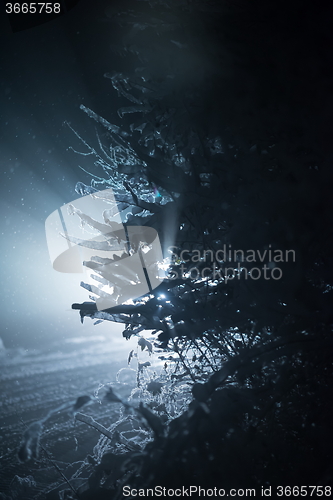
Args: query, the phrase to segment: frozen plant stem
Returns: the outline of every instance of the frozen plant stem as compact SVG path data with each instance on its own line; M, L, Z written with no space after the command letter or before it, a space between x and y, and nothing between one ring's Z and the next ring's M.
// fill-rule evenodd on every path
M73 492L76 498L80 498L77 491L75 489L67 478L63 473L56 463L51 459L48 453L44 447L42 446L40 446L47 458L50 462L55 468L59 473L64 480L68 485Z
M112 439L112 433L102 425L95 421L92 417L85 415L81 413L75 413L75 418L80 421L83 422L92 427L98 431L106 437L110 439Z

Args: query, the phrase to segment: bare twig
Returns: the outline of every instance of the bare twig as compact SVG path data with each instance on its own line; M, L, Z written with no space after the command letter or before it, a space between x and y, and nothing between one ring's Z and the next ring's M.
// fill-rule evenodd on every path
M75 414L75 418L80 421L92 427L98 431L106 437L110 439L113 437L111 432L102 425L94 420L93 418L84 414L78 412L78 413Z
M77 498L81 498L80 497L78 493L74 487L72 486L70 482L58 466L50 457L48 453L44 447L40 445L41 450L42 449L46 456L49 461L54 467L61 476L65 482L66 482Z

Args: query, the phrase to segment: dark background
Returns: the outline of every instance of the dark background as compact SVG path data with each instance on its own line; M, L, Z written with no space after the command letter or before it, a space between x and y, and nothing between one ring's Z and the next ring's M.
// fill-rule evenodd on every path
M45 415L48 408L56 408L63 400L71 401L81 394L91 393L101 381L106 383L114 376L112 364L118 356L98 333L122 340L120 330L109 322L93 327L89 320L81 326L77 312L70 310L71 303L87 301L87 293L79 287L80 276L59 274L52 269L46 244L44 224L47 216L62 205L78 197L74 189L77 181L89 182L89 177L79 169L81 158L68 150L69 146L79 147L70 129L62 124L66 120L90 143L94 138L95 128L78 107L83 104L111 122L119 124L117 109L121 104L109 81L103 75L128 65L133 70L133 61L115 56L110 47L120 41L121 31L109 18L123 8L122 2L81 0L70 11L58 18L30 29L11 33L7 18L3 17L0 53L0 131L1 281L2 285L0 335L6 348L26 348L29 353L20 357L15 364L9 353L0 374L4 403L0 428L8 438L1 453L13 475L3 468L5 478L27 474L27 469L18 469L16 453L25 425ZM236 143L246 152L244 166L251 146L256 145L258 157L254 157L251 165L256 167L266 147L276 142L283 175L276 171L276 191L273 177L265 178L274 196L265 204L268 192L258 193L260 186L252 175L256 168L240 168L240 184L247 180L250 194L252 186L254 195L246 209L243 205L232 214L236 229L239 220L239 238L243 243L265 216L251 218L251 213L278 208L271 230L284 242L287 233L288 247L299 246L302 259L298 257L300 281L290 278L290 296L297 292L297 300L317 319L328 323L331 318L332 268L329 249L332 242L332 113L333 109L331 12L320 6L308 9L308 2L253 2L254 8L242 18L231 16L221 29L218 23L199 40L193 37L199 50L205 36L210 37L204 51L192 54L196 75L182 66L184 86L195 76L197 84L202 77L200 101L210 104L202 115L233 148ZM304 288L305 272L314 262L314 281L327 273L319 303L313 303L313 294L306 298L308 288ZM232 197L237 188L237 160L230 175L230 192ZM70 337L91 339L87 348L77 347L76 342L65 344ZM71 439L67 420L59 432L62 438ZM33 348L59 349L59 354L41 352L35 356ZM243 223L248 209L251 226ZM166 58L155 54L163 67ZM52 441L59 445L60 439L57 433ZM124 352L131 349L124 341ZM55 341L63 342L63 350ZM267 293L267 305L272 298Z
M104 74L128 67L132 72L138 63L136 56L118 57L110 46L121 46L124 30L111 20L117 13L130 8L130 4L108 0L95 2L82 0L66 14L33 28L11 33L7 18L3 17L0 56L0 89L1 250L2 316L0 334L6 347L25 346L46 342L55 336L67 336L90 326L81 327L77 314L69 309L72 303L87 300L87 293L79 287L80 277L53 272L49 259L44 232L44 220L54 210L77 197L74 188L77 181L90 182L90 177L78 168L82 158L67 150L69 146L80 147L70 129L63 125L65 120L89 142L95 139L95 127L78 107L83 104L112 123L121 124L116 110L127 103L120 99ZM317 240L316 254L326 243L319 235L331 234L332 137L333 88L332 83L332 8L300 1L269 3L257 0L250 9L246 3L245 15L233 14L220 25L207 26L198 37L194 27L186 27L194 40L190 63L180 55L175 66L182 73L176 77L180 85L200 82L201 102L208 104L204 119L227 136L221 140L235 141L247 148L256 143L259 152L267 147L264 141L278 142L281 163L288 173L277 189L285 200L291 186L298 186L298 198L288 200L286 207L291 221L301 220L302 226L295 227L291 245L307 246L312 237ZM150 66L167 65L166 53L155 53ZM148 50L152 49L147 34L142 32ZM170 45L170 35L166 34L165 43ZM101 325L109 331L116 327ZM142 6L139 0L132 5Z

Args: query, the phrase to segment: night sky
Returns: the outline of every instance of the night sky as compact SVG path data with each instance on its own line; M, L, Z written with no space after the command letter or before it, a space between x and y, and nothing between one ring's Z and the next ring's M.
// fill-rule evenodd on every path
M94 126L78 107L83 104L111 120L116 114L116 96L109 80L103 77L104 73L112 71L117 62L109 47L115 35L105 14L106 2L82 0L72 10L57 19L33 28L1 36L0 61L0 92L1 252L2 312L0 325L2 341L6 347L29 347L47 343L54 339L91 331L92 323L82 326L77 313L70 310L72 303L88 300L88 292L79 287L80 275L61 274L53 270L49 259L44 226L46 217L62 205L79 197L74 189L77 181L89 184L90 179L78 166L81 158L68 150L69 146L79 146L71 130L63 124L66 120L87 140L95 135ZM109 323L96 327L99 331L120 332L119 328Z
M111 19L122 7L121 1L99 0L80 0L77 5L61 17L33 28L9 34L5 18L1 19L0 80L1 263L2 301L0 335L6 347L30 346L92 330L91 322L81 326L78 314L70 309L72 303L88 300L88 293L79 286L81 276L57 273L53 270L49 259L44 226L47 216L64 204L79 197L74 189L77 182L90 183L90 177L78 168L82 158L67 148L81 148L71 129L63 125L66 120L90 144L96 139L94 123L78 108L83 104L112 123L121 124L116 110L122 105L105 73L126 70L126 64L133 70L134 59L118 57L110 48L121 41L122 31ZM270 46L258 41L257 54L251 55L242 64L223 51L223 79L222 97L225 123L238 122L252 131L252 123L275 130L286 129L285 138L291 149L293 140L306 151L310 144L321 153L320 182L310 184L309 198L331 200L330 185L332 173L331 120L333 105L331 77L330 16L320 7L305 22L292 24L292 17L285 18L283 8L276 24L291 25L291 34L287 40L283 31L269 38ZM274 65L266 72L261 73L271 50ZM95 328L112 332L121 330L110 323ZM204 75L206 62L198 58L196 65ZM326 218L321 216L315 219L318 226L326 224ZM304 128L304 138L299 140L298 128ZM272 100L271 108L264 109L265 100ZM190 82L192 73L183 71ZM259 71L251 67L259 62ZM298 9L294 8L294 18L298 16Z

